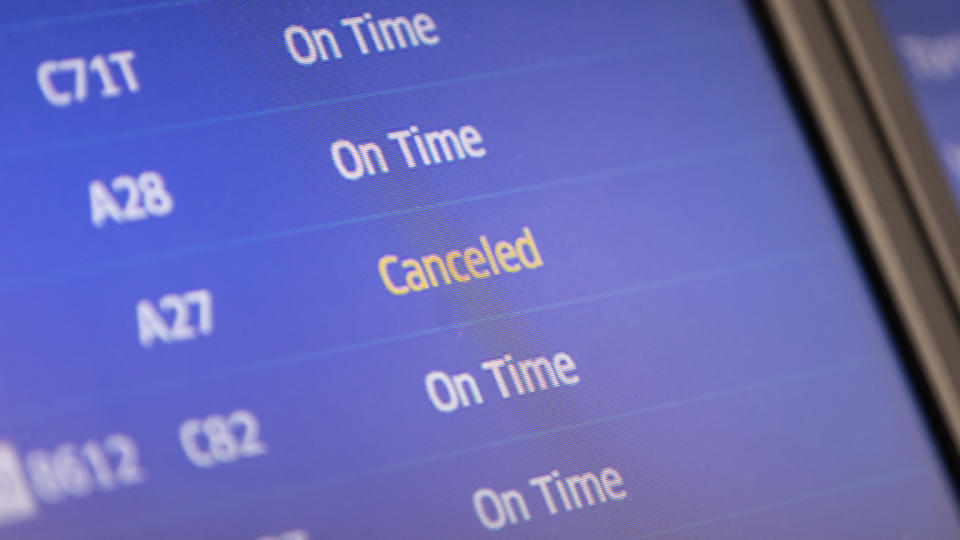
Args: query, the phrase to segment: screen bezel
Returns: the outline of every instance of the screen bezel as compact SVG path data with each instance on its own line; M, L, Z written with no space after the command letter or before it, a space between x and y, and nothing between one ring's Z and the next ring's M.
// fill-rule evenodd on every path
M842 47L843 53L856 78L857 88L867 103L897 175L918 220L922 225L928 244L956 306L956 316L960 320L960 209L949 176L944 169L935 143L920 112L889 35L874 7L867 1L847 1L827 0L826 4L830 21Z
M748 1L797 118L807 139L855 253L902 361L903 375L908 379L949 475L956 503L960 501L960 391L960 370L949 362L949 358L960 358L960 326L936 261L924 248L927 239L912 217L909 203L897 183L896 170L886 156L862 98L856 90L850 69L842 56L825 9L818 2L792 2L788 0L754 0Z

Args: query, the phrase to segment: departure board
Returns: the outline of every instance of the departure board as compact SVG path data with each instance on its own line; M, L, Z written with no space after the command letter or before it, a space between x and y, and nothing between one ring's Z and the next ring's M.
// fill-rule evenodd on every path
M954 488L890 325L751 7L734 0L510 1L95 1L7 2L0 28L0 539L137 538L300 540L327 538L948 538L960 535Z

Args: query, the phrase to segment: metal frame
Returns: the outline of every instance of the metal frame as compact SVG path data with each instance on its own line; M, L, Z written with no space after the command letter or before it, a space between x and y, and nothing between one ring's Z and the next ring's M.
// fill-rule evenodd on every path
M864 100L859 81L851 70L830 9L827 5L807 0L760 0L770 18L803 94L850 205L908 340L953 444L953 460L960 445L960 328L953 293L939 264L940 251L934 248L917 218L912 198L906 194L872 110ZM834 3L858 4L861 0L840 0ZM917 175L927 172L916 163ZM949 235L948 229L941 229L940 235Z
M859 79L861 88L882 130L882 135L899 171L903 185L927 234L931 246L955 301L960 307L960 216L947 176L943 170L936 145L932 143L901 70L896 54L871 4L866 0L827 0L826 5L836 24L841 39Z

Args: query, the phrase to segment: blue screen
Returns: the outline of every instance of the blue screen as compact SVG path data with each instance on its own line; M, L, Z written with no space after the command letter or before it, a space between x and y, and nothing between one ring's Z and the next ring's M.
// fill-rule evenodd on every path
M711 0L408 2L282 1L267 3L214 1L21 3L7 5L0 27L0 182L0 538L493 538L946 538L960 535L953 487L886 321L751 11L739 2Z
M960 203L960 15L960 4L952 0L926 0L911 2L892 0L875 0L875 5L897 53L921 114L945 166L957 202Z

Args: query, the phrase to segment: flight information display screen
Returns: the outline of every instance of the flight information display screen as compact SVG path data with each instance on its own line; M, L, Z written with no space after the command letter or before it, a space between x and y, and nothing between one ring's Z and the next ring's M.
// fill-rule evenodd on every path
M954 0L927 0L908 2L893 0L874 0L882 22L886 27L912 90L919 109L949 175L956 201L960 204L960 4Z
M733 0L382 2L291 0L266 3L213 1L19 3L7 7L0 23L0 226L0 538L234 538L297 540L346 537L941 538L960 536L952 481L860 260L750 8Z

